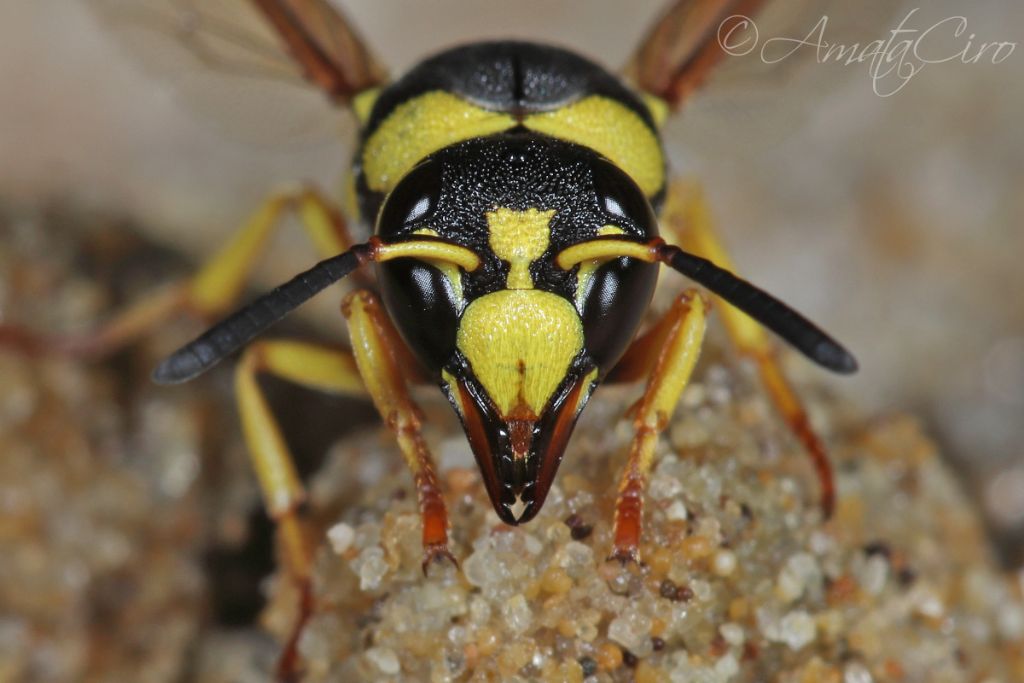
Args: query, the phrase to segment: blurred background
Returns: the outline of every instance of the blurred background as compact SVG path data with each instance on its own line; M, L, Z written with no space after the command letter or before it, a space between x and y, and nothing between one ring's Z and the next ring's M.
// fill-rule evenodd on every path
M862 371L851 379L821 378L872 415L905 410L921 417L982 508L1007 563L1020 562L1024 529L1024 138L1024 47L999 64L952 62L928 65L892 97L875 94L868 65L805 65L784 80L736 85L731 95L700 100L666 128L665 137L675 169L702 179L720 220L722 230L744 274L817 320L857 353ZM10 216L58 206L74 215L119 217L160 245L195 262L223 241L269 190L286 181L309 180L336 189L353 149L352 129L343 113L284 133L292 103L255 111L239 103L236 119L199 113L173 85L139 66L78 1L5 0L0 6L0 206ZM487 37L523 37L563 44L614 68L622 63L663 2L642 0L629 3L557 0L392 2L345 0L344 8L396 74L441 46ZM921 2L909 25L921 30L963 14L969 27L962 36L945 29L934 43L948 56L984 42L1024 41L1024 4L1011 0L970 3L940 0ZM284 230L259 282L273 285L313 258L296 229ZM840 34L851 43L885 39L913 4L882 18L856 15ZM340 336L335 297L320 306L320 326ZM249 120L270 128L280 115L282 139L246 134ZM328 136L311 133L325 121Z
M888 98L876 94L868 64L818 64L809 48L777 69L729 68L663 132L674 169L703 182L742 273L818 321L856 353L862 370L852 378L830 378L796 359L792 366L803 381L824 382L870 417L905 411L921 419L981 510L1006 567L1019 567L1024 557L1024 139L1024 48L1002 61L930 63ZM153 359L196 332L197 327L178 326L99 366L33 363L0 353L0 540L13 551L0 557L0 680L87 680L180 680L180 663L203 632L190 680L264 680L277 650L254 625L274 566L268 521L260 512L235 423L228 372L170 392L146 380ZM0 5L0 320L64 330L81 327L173 276L184 274L228 237L270 191L286 182L311 181L334 193L354 150L348 117L323 106L318 94L192 73L173 75L140 61L81 1L4 0ZM344 8L395 74L444 46L479 38L528 37L568 46L613 68L623 63L663 2L572 0L431 0L423 2L344 0ZM804 37L826 11L833 20L823 37L848 44L885 40L912 8L908 29L944 26L929 43L944 58L989 42L1024 42L1024 5L1016 0L841 3L833 0L824 11L810 12L780 35ZM340 432L375 418L369 406L279 386L271 392L294 450L311 470ZM297 227L286 228L258 272L256 287L272 286L308 265L314 257ZM296 323L303 332L344 339L335 291L316 298ZM103 660L103 643L130 644ZM949 20L961 15L967 25L958 36ZM382 464L356 462L358 472Z

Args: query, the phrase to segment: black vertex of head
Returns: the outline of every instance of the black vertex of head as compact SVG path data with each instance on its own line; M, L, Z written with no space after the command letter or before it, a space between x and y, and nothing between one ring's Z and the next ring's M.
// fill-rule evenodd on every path
M328 286L348 275L372 254L370 245L358 245L347 252L321 262L231 315L161 362L152 373L152 379L158 384L175 384L193 379L238 350L288 313Z
M775 297L708 260L686 252L676 246L664 245L659 250L660 260L679 272L705 287L778 335L818 365L840 374L850 374L856 371L858 366L854 356L835 340L799 313Z

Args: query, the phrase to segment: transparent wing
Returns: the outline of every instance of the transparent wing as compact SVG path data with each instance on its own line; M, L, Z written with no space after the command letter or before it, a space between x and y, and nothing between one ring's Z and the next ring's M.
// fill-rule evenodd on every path
M258 13L250 0L84 0L102 25L143 68L173 89L184 103L232 136L250 143L291 145L324 141L337 132L339 112L316 86L305 77L302 65L293 58L270 24Z
M855 82L869 92L872 84L869 62L855 59L849 64L843 63L852 55L860 55L874 41L885 40L908 10L904 0L862 0L856 4L839 0L768 0L750 17L751 21L730 24L721 32L717 21L709 38L715 49L723 49L722 58L702 75L667 132L671 139L699 155L719 155L730 148L753 152L777 145L803 125L821 99ZM681 5L716 4L711 0L682 0ZM700 41L684 36L696 50ZM718 1L718 5L756 4ZM814 44L820 41L826 45L819 50Z

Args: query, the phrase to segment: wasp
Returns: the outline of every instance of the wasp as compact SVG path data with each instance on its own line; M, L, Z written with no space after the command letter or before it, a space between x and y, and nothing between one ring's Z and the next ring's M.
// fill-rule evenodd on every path
M615 511L612 558L638 562L644 489L656 444L697 362L712 299L737 350L755 361L769 396L806 449L816 469L826 516L834 505L834 488L827 454L779 363L769 330L828 371L851 373L858 367L850 352L784 303L736 275L699 191L670 177L659 129L669 115L678 112L724 55L717 36L733 30L762 3L752 0L677 0L655 23L621 75L564 49L527 42L480 42L439 52L392 81L343 14L326 0L251 0L252 6L311 81L335 104L350 111L359 126L347 218L330 200L310 188L273 196L193 278L135 306L76 347L93 351L120 345L182 309L213 318L230 310L283 211L294 210L324 260L225 318L159 364L152 376L161 385L190 381L239 351L234 383L243 431L269 514L276 521L290 572L300 584L308 583L312 548L299 513L307 495L256 378L265 373L320 390L370 397L394 436L415 480L421 518L424 569L437 558L450 558L446 506L410 387L424 382L437 385L460 419L494 510L507 525L525 524L541 510L569 444L575 422L599 384L645 381L644 393L631 411L635 435L623 470ZM340 304L351 338L350 350L261 336L269 327L317 293L358 271L363 284ZM660 318L642 329L662 265L708 290L685 289ZM365 224L373 236L356 244L349 222Z

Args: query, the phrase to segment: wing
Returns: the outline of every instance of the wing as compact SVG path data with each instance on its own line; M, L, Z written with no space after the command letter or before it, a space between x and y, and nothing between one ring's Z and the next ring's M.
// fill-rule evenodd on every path
M386 74L354 29L341 13L326 0L252 0L254 4L273 27L297 63L301 65L306 78L315 83L335 102L347 104L356 93L383 83Z
M676 0L662 15L642 40L638 49L625 69L626 74L640 89L665 101L673 111L679 109L708 77L715 66L728 55L720 37L750 29L745 18L756 14L765 0Z
M861 78L866 89L871 87L868 65L840 65L837 58L826 59L812 46L798 46L796 41L821 39L832 45L862 45L888 37L893 22L908 5L907 0L862 0L856 4L839 0L677 0L654 23L625 68L625 75L640 89L664 99L675 113L686 108L672 137L697 154L716 155L729 148L749 151L777 143L799 128L818 97L837 91L855 78Z
M304 138L322 141L335 131L337 116L334 105L347 103L353 93L381 82L386 75L343 16L325 0L84 0L109 33L149 72L172 87L186 105L221 125L227 132L251 141L294 140Z

